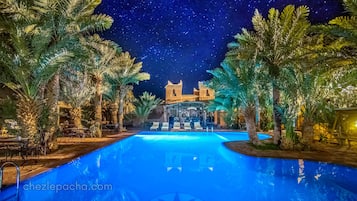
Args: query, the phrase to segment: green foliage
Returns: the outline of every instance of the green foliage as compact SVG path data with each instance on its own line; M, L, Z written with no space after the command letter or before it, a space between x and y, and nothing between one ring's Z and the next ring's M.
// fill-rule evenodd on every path
M236 105L234 100L232 98L222 97L217 96L217 94L216 93L215 99L210 101L209 104L207 108L209 112L220 111L225 111L224 122L229 126L233 126L234 123L237 122L237 118L239 114L238 105Z
M88 54L84 62L86 67L86 69L94 82L97 82L103 80L105 74L111 74L113 70L116 65L116 61L117 57L121 51L121 48L117 44L112 41L108 40L104 40L95 34L95 35L89 37L85 39L83 38L81 39L81 43L85 48L86 54Z
M264 143L260 145L255 145L251 143L249 143L250 145L259 150L280 150L280 147L278 145L271 143Z
M141 120L141 122L144 122L147 118L151 112L153 110L163 101L159 98L156 98L156 96L151 94L152 93L145 92L134 102L135 108L134 112L135 116Z
M65 102L69 104L74 108L80 108L86 104L88 104L93 95L95 90L94 89L90 83L90 81L87 74L82 73L77 71L75 74L67 77L63 77L61 84L62 98Z
M14 100L8 96L6 98L2 99L0 99L0 115L2 119L16 119L16 104Z
M272 103L270 102L271 103L266 103L260 108L261 124L261 129L264 131L272 130L274 128L273 119L273 112Z
M142 66L142 62L135 63L135 58L131 58L129 52L125 52L118 54L113 62L113 68L112 68L110 73L109 73L105 76L110 85L117 88L119 91L119 93L129 85L137 84L141 81L149 80L151 76L147 73L143 72L141 72ZM126 91L122 94L126 94Z
M258 60L263 62L263 65L269 68L270 75L275 77L279 76L279 69L287 66L299 59L301 54L300 51L303 47L303 42L310 25L308 19L309 9L305 6L296 7L292 5L287 5L280 14L279 10L272 8L269 11L268 19L264 19L257 9L252 19L253 26L255 32L249 33L245 31L240 35L237 36L238 43L243 45L248 44L254 44L258 51L256 55ZM242 41L248 41L248 42L241 43Z
M113 69L111 74L107 76L107 80L113 85L118 87L118 89L127 85L133 84L137 84L141 81L147 80L151 79L149 74L144 72L140 72L142 68L142 62L135 63L135 58L131 58L129 52L124 52L119 55L116 59L114 64L115 68Z
M116 86L110 85L110 84L106 82L106 86L104 88L103 96L104 100L107 100L113 103L116 102L120 101L116 99L119 99L119 91Z
M227 60L221 63L221 68L217 68L213 70L206 71L214 76L213 77L208 84L208 87L214 89L217 97L228 98L226 101L231 101L233 106L237 106L246 107L253 104L254 106L256 91L256 81L255 76L256 74L254 65L248 62L240 61L227 61Z
M41 112L41 115L39 116L38 123L38 127L41 132L47 127L50 122L49 123L49 118L50 112L49 107L45 106L44 106Z

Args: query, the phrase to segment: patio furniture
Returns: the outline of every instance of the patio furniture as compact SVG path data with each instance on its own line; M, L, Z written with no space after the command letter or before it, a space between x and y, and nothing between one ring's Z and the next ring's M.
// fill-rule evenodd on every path
M83 138L87 136L95 137L90 134L92 133L90 133L88 128L77 128L73 127L75 128L67 128L63 129L63 136L66 137L81 137Z
M10 158L14 155L20 155L24 160L27 155L28 149L28 144L29 142L28 138L20 138L14 137L16 138L0 138L0 149L5 155L5 159L6 161L9 156Z
M349 108L343 108L335 109L336 113L335 121L334 122L332 132L333 130L333 135L332 139L327 140L329 141L333 140L334 142L333 138L335 138L336 139L338 144L342 146L343 145L348 145L348 149L352 148L351 142L355 143L357 140L357 123L356 119L357 115L357 107L353 107Z
M153 122L152 127L151 125L150 130L158 130L159 128L159 122Z
M203 130L203 128L200 124L200 122L194 122L194 130Z
M189 122L184 122L184 130L191 130L191 123Z
M103 124L102 127L102 129L109 130L113 130L117 127L116 126L115 124Z
M181 128L180 122L174 122L173 128L171 129L176 130L180 130Z
M169 123L167 122L163 122L162 125L161 130L164 131L168 131L169 129Z

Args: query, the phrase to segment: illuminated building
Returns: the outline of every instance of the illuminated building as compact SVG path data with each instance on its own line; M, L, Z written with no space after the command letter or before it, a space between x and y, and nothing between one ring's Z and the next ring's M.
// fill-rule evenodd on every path
M182 94L183 83L181 79L180 82L175 84L170 81L168 83L165 87L165 102L163 116L163 121L168 121L171 123L174 121L179 121L180 123L187 122L193 122L200 121L204 127L211 123L222 126L226 126L223 117L223 112L219 112L209 113L206 108L208 101L212 100L216 97L213 89L206 87L202 81L198 81L198 89L194 88L193 90L193 94Z

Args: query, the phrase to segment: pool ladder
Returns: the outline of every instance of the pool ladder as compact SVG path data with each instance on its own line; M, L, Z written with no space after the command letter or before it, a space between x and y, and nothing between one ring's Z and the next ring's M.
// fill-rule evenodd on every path
M5 166L10 165L14 166L16 169L16 200L19 200L19 192L20 176L20 169L18 165L16 163L12 162L6 162L2 164L0 168L0 192L1 192L3 185L3 171L5 167Z

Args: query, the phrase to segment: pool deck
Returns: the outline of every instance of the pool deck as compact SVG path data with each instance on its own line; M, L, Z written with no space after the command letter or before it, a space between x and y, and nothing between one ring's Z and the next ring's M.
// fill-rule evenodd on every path
M21 176L21 180L29 178L68 162L77 157L93 151L97 149L108 145L137 133L138 130L117 134L112 134L102 138L63 138L65 137L58 138L58 142L61 148L52 153L45 155L29 157L25 160L18 156L11 158L11 161L20 165ZM314 151L294 151L272 150L258 150L253 147L246 141L235 141L231 142L226 142L225 146L232 150L242 154L259 157L289 158L296 159L303 159L328 162L355 167L357 168L357 151L356 147L348 148L330 144L315 143L313 147ZM6 167L4 171L4 176L3 185L10 185L15 183L16 171L14 167ZM4 161L5 157L0 157L1 163Z
M138 131L129 131L124 133L116 134L110 134L105 137L101 138L79 138L61 137L57 138L59 149L50 154L38 156L28 156L25 161L19 156L13 157L7 161L14 162L20 166L20 179L23 180L39 174L46 171L68 162L75 158L103 147L130 136L136 133ZM3 186L11 185L16 182L16 169L11 166L7 166L4 168L3 181ZM0 165L5 161L5 157L1 156L0 159Z

